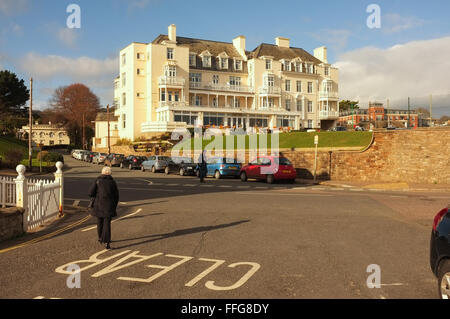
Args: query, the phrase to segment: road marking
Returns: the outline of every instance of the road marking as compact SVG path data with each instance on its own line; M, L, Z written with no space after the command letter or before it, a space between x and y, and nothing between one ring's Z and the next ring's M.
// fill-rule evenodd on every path
M359 192L365 191L363 189L357 188L353 188L351 189L350 190L350 191Z
M196 259L195 257L166 254L160 252L150 255L143 255L138 251L126 250L100 259L99 255L108 254L109 250L103 250L92 255L87 259L70 262L56 268L54 272L64 275L71 275L75 274L67 269L71 265L75 264L86 265L75 272L78 274L94 267L100 266L103 268L96 271L91 277L96 278L130 267L151 259L158 257L178 258L180 260L169 265L164 264L153 264L145 265L146 268L160 269L160 271L147 278L123 277L120 276L115 279L136 282L151 283L158 278L168 273L178 267L188 262L203 261L215 263L186 283L185 286L189 287L193 287L208 275L225 263L225 260L201 258ZM212 290L233 290L242 286L261 268L260 264L253 262L237 262L228 265L226 269L233 268L241 268L241 266L250 266L250 269L233 284L229 286L219 286L215 285L215 281L210 280L205 283L205 287ZM118 258L119 259L105 267L104 264ZM44 297L38 296L39 300Z
M166 186L178 186L181 184L176 183L172 183L170 184L166 184Z
M394 283L390 284L379 284L382 286L402 286L405 284L401 283Z
M227 185L220 185L217 187L224 188L230 188L233 186Z
M233 194L248 195L266 195L281 196L279 195L288 196L313 196L332 197L336 197L336 195L326 194L313 194L309 193L307 194L297 193L293 193L269 192L264 192L251 191L247 192L236 192Z
M143 210L141 208L139 209L135 212L119 218L115 220L111 221L111 223L114 223L115 222L126 218L137 214ZM98 227L96 226L91 226L93 227L89 227L82 230L80 231L84 232L95 229Z
M397 195L392 195L389 197L396 198L409 198L407 196Z
M53 232L31 240L12 247L7 248L2 250L0 250L0 254L3 253L23 247L25 247L43 240L49 238L53 237L65 231L80 225L92 217L89 215L79 221Z
M194 187L197 185L193 184L185 184L181 186L185 187Z
M73 202L73 206L77 207L78 205L79 207L80 200L76 200Z
M144 188L123 188L123 187L119 189L126 190L130 190L147 191L153 191L157 190L158 191L175 192L184 192L181 190L166 189L160 188L150 188L152 189Z

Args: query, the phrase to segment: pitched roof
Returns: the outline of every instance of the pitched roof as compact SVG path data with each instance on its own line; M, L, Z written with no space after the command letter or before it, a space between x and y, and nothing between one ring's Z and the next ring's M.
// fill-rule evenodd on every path
M212 56L217 56L224 51L229 57L234 58L242 58L238 51L235 48L232 43L216 41L198 39L182 37L177 36L177 45L187 47L189 47L190 51L191 52L199 54L206 50L210 52ZM156 39L151 42L154 44L160 44L164 41L168 40L168 35L159 35Z
M249 59L254 58L258 58L264 56L272 56L276 60L287 59L291 60L299 57L302 61L311 62L319 64L323 62L301 48L289 47L291 48L282 47L278 47L277 45L262 43L249 54Z

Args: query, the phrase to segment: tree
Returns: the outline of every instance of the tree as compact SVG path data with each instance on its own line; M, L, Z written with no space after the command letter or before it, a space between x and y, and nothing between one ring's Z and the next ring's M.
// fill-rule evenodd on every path
M50 101L50 108L42 112L42 116L43 120L55 123L61 123L67 130L73 145L83 147L83 127L85 132L85 145L93 137L94 133L92 122L95 120L97 114L100 109L99 99L87 86L77 83L65 87L61 87L56 89Z
M352 109L352 103L353 105L353 109L359 109L359 105L358 107L359 101L341 100L343 101L339 102L339 110L342 111L351 111Z
M4 71L0 71L0 114L9 114L23 111L23 107L30 98L29 90L25 85L23 79L19 80L15 74L6 70L2 70Z

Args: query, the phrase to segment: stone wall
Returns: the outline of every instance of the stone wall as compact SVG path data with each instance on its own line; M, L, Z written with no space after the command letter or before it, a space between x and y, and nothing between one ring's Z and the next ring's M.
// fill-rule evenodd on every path
M7 240L19 236L23 234L23 216L24 210L21 208L12 207L14 208L10 208L0 209L0 241Z

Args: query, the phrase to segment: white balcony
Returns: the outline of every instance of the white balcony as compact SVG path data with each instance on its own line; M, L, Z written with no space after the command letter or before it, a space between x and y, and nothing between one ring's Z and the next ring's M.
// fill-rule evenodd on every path
M269 86L262 86L264 87L260 87L258 92L260 93L258 94L268 94L277 95L281 94L281 88L277 87Z
M247 93L251 93L255 92L253 87L238 85L225 85L213 84L215 83L208 84L197 82L190 82L190 89L208 90L213 91L221 91L232 92Z
M160 76L158 79L158 82L159 86L170 87L184 87L185 83L185 81L183 78L175 77Z
M187 106L186 102L178 101L160 101L159 103L159 107L182 107Z
M339 99L339 95L337 91L320 91L319 94L319 99L322 100L337 100Z
M319 118L324 120L327 119L335 119L339 118L339 112L337 111L333 111L329 110L327 111L320 111L319 114Z

